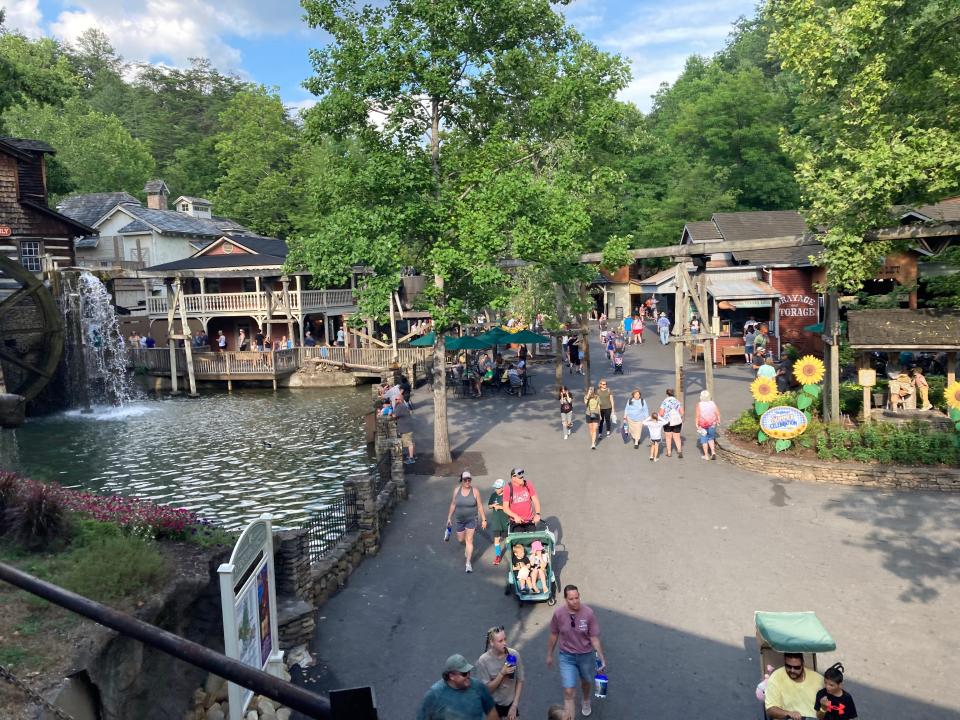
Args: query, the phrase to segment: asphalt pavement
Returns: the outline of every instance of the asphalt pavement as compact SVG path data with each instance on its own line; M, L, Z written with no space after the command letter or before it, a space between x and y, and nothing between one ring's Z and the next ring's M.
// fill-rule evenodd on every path
M846 665L847 683L864 718L926 720L960 717L960 699L951 663L960 644L960 496L790 482L699 459L691 414L702 384L702 364L688 364L686 456L649 463L645 446L637 450L614 434L591 452L580 403L573 437L562 439L551 364L533 364L532 374L540 393L522 398L499 396L448 401L454 455L469 453L476 485L485 499L494 481L520 465L536 486L547 523L559 537L554 566L562 584L573 583L598 616L609 666L609 696L593 705L595 718L760 718L760 706L753 692L761 677L753 625L754 610L814 610L837 642L837 651L820 655L820 670L839 659ZM308 686L321 690L366 685L374 686L381 720L413 718L424 692L439 677L444 658L457 651L472 660L482 654L485 629L504 624L510 645L518 649L528 672L520 715L538 719L561 697L559 674L544 665L551 608L544 604L524 604L503 593L506 568L494 568L492 544L479 536L473 574L465 574L461 545L442 542L446 511L456 478L410 476L411 499L399 505L386 531L379 555L367 559L342 590L321 608L314 647L319 663L310 672ZM645 344L628 348L623 376L608 371L597 337L593 336L594 381L603 374L615 395L618 414L634 386L656 406L673 382L673 353L647 332ZM725 424L750 404L748 369L733 365L716 370L716 394ZM423 387L414 393L417 443L423 452L432 448L430 393ZM566 379L582 398L582 378L564 373Z

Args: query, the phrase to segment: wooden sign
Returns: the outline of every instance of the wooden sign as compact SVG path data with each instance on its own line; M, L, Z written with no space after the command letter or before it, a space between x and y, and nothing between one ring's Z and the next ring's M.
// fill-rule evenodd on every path
M858 370L858 384L863 387L872 387L876 385L876 370L872 368L862 369L864 368Z
M10 237L12 234L12 229L8 226L4 225L0 225L0 237Z

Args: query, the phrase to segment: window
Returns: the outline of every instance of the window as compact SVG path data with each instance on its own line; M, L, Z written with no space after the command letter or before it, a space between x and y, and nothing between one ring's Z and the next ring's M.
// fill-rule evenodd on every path
M189 204L187 203L181 203L180 207L180 211L183 212L189 212L190 208Z
M20 261L24 268L32 272L41 272L41 262L40 241L36 240L20 240Z
M255 278L247 277L243 279L243 292L256 292L256 283Z

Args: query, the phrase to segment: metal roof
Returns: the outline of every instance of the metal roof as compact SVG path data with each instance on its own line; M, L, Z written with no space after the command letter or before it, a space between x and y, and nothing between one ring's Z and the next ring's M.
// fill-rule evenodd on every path
M803 235L809 231L806 222L796 210L786 211L751 211L727 213L714 213L711 218L723 239L732 241L780 237L794 235Z
M732 253L737 262L745 262L750 265L757 266L770 266L781 265L794 267L811 266L810 257L819 255L824 250L824 246L820 244L806 246L786 248L740 251Z
M728 300L762 298L779 298L782 294L767 283L758 279L754 270L747 272L725 272L707 273L707 290L717 300Z

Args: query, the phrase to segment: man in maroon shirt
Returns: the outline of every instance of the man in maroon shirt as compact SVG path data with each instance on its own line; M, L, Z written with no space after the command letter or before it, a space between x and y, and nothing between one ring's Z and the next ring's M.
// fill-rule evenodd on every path
M599 625L591 608L581 603L578 588L572 584L564 587L565 605L557 607L551 619L546 662L548 667L552 669L554 650L559 641L559 664L564 696L565 720L575 720L575 708L576 684L579 677L583 697L581 711L584 716L589 716L592 710L590 701L593 681L597 670L606 672L606 662L600 639Z

